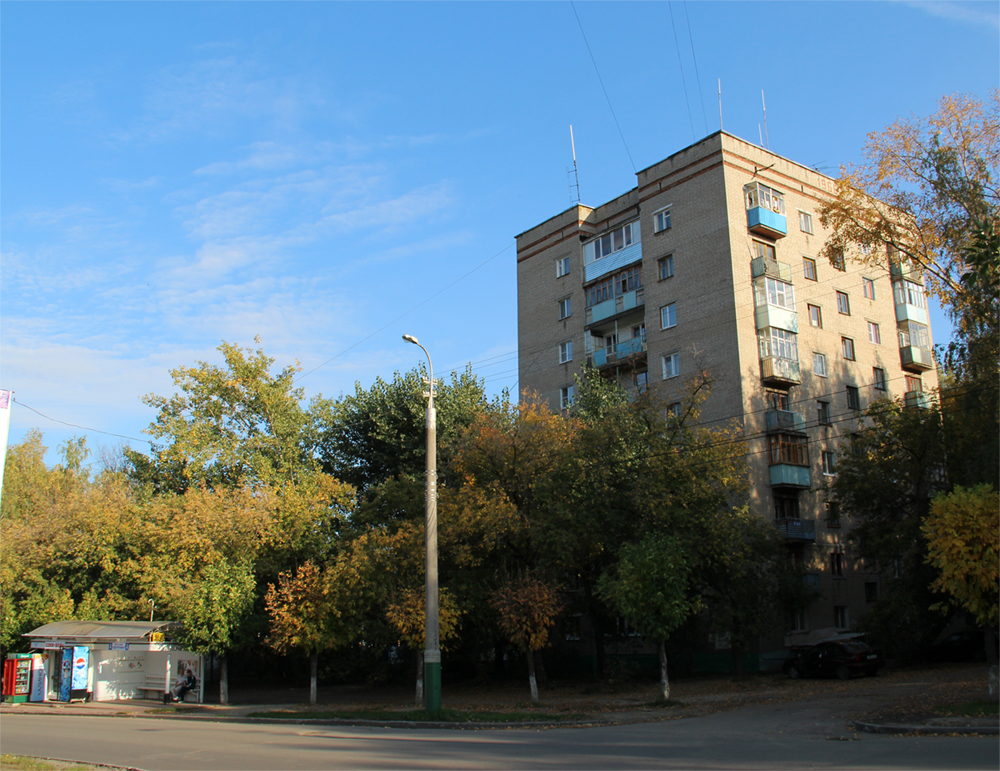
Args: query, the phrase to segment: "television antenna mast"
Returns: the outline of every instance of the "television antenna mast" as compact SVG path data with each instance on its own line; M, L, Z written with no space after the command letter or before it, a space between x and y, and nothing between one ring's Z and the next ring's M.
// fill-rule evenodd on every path
M580 196L578 170L575 149L575 143L572 124L571 123L570 128L571 145L573 160L573 167L572 171L567 170L569 181L569 187L570 199L572 204L579 204L581 200ZM574 197L574 189L575 191L575 200Z

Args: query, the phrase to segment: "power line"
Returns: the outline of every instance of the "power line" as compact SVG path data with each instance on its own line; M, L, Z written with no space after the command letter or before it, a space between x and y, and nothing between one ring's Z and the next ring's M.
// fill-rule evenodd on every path
M147 439L142 439L105 431L84 426L53 418L26 404L15 397L13 401L23 407L50 421L86 431L99 434L111 436L152 445L151 441Z

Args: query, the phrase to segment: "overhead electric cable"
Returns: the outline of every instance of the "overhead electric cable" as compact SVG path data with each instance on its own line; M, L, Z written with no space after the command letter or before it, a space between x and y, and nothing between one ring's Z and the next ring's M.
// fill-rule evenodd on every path
M668 6L670 14L673 32L675 40L675 49L677 54L687 110L689 115L689 121L692 133L692 139L694 142L697 138L693 123L693 118L686 83L681 55L672 8L672 2L668 2Z

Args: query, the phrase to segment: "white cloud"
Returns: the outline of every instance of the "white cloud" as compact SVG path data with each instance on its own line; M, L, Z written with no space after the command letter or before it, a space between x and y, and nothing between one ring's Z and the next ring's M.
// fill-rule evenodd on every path
M931 0L902 0L906 4L924 11L931 15L957 21L1000 29L1000 14L996 3L943 1Z

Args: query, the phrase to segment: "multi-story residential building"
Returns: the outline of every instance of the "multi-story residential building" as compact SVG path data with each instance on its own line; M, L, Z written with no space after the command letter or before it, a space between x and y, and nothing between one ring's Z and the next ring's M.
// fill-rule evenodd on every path
M638 173L635 188L596 208L578 204L517 236L519 356L520 387L535 392L553 407L569 408L574 400L574 376L588 363L632 389L658 388L666 398L683 392L686 379L699 367L712 371L716 386L701 415L704 422L739 419L748 441L752 509L776 524L796 558L802 559L822 596L807 612L787 619L785 643L823 627L850 630L879 592L878 575L854 558L845 534L850 524L824 492L824 480L835 474L839 440L873 399L904 396L907 404L920 407L937 384L922 279L886 258L883 270L859 266L850 260L819 260L824 237L817 210L835 187L825 175L721 131ZM769 645L781 647L781 633Z

